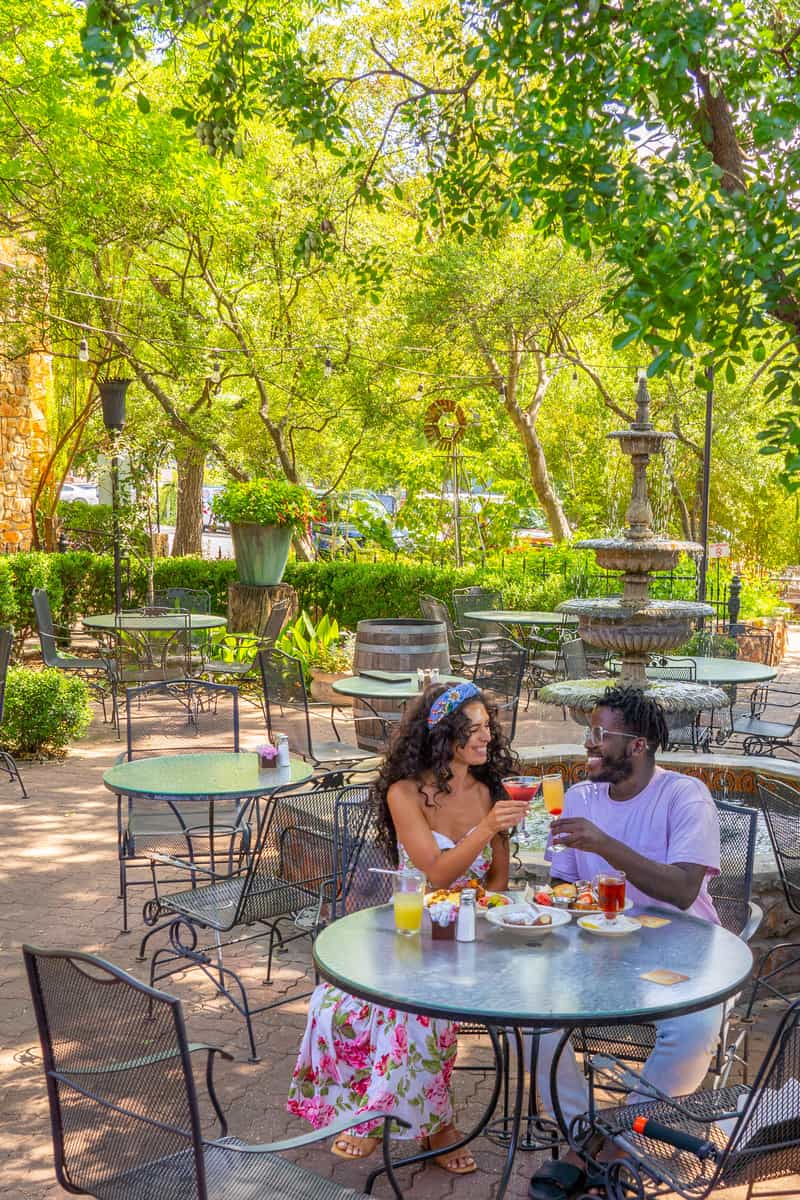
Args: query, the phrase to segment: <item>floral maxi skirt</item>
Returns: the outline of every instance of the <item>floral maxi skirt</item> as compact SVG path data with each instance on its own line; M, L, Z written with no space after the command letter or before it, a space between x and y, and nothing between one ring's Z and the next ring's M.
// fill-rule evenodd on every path
M306 1027L290 1086L287 1109L320 1129L342 1115L375 1109L391 1112L409 1123L410 1128L393 1130L393 1138L422 1138L453 1122L449 1082L457 1052L457 1029L453 1023L385 1008L361 1001L327 984L320 984L312 994ZM352 1131L354 1136L376 1136L382 1129L379 1121L363 1124Z

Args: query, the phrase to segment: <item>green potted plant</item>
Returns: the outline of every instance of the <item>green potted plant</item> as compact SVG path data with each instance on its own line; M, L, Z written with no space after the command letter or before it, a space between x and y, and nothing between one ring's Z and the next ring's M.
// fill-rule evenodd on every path
M324 615L316 626L306 611L302 611L297 620L283 631L276 643L276 648L283 650L301 662L307 684L314 700L345 705L352 703L350 699L333 691L332 685L336 680L352 672L355 637L351 632L340 629L335 618Z
M283 479L260 479L242 482L230 482L213 499L213 512L217 518L230 524L239 579L244 584L264 586L278 584L282 579L293 534L306 529L313 514L313 497L307 489Z

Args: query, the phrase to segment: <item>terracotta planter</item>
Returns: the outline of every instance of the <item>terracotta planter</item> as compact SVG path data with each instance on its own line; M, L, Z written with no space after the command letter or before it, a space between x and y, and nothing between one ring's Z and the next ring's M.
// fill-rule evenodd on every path
M340 707L352 706L352 698L334 691L332 683L347 676L349 672L327 672L311 666L310 671L312 679L310 692L312 700L322 702L335 704Z
M265 526L252 522L238 523L231 522L231 532L238 575L241 582L248 585L268 586L280 583L285 569L292 537L291 528L282 526Z

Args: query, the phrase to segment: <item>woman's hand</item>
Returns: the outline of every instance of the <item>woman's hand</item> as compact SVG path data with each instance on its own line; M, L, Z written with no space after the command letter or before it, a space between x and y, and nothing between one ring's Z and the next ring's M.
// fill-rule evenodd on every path
M498 833L505 832L523 822L529 807L529 802L509 799L498 800L481 823L487 832L490 839Z

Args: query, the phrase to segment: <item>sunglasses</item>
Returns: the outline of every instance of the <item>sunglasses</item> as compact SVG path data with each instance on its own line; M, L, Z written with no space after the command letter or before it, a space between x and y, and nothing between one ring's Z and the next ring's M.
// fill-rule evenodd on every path
M607 737L621 737L631 739L639 739L642 735L635 735L613 730L609 730L601 726L592 726L587 731L584 737L584 743L591 741L592 744L602 744Z

